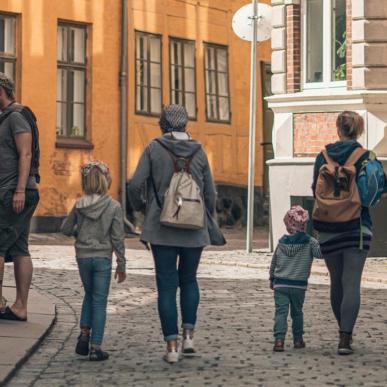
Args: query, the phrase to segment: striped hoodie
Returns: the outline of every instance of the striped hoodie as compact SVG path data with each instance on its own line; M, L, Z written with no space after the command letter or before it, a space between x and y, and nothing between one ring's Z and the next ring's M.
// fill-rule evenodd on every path
M280 239L273 256L270 268L270 279L273 283L274 288L282 288L286 287L307 289L308 279L310 275L313 258L322 258L319 242L302 231L294 235L285 235Z

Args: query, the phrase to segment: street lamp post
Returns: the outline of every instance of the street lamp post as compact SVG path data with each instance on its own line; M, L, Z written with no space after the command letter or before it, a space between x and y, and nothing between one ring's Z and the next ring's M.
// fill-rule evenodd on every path
M249 159L248 182L248 194L247 217L247 229L246 248L248 253L252 253L253 247L254 219L255 185L255 168L256 122L256 75L257 71L256 67L257 57L258 18L258 0L252 0L253 13L252 20L253 36L251 44L251 63L250 86L250 107L249 130Z

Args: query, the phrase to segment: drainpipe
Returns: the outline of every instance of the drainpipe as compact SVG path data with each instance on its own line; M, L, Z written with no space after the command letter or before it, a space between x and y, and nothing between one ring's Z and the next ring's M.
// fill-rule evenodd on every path
M131 233L135 233L135 228L131 222L127 218L126 194L127 196L126 187L127 177L126 173L127 169L127 128L128 124L127 119L127 79L128 57L128 11L127 0L121 0L121 35L120 70L119 77L120 99L120 170L121 192L121 204L124 215L124 222Z

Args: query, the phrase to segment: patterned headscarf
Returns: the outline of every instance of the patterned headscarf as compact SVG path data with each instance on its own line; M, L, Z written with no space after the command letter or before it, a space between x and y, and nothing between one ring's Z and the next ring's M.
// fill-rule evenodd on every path
M160 117L159 123L161 128L164 132L172 132L170 131L185 132L188 121L188 115L186 110L184 106L178 105L169 105L164 107Z
M14 92L14 84L13 80L4 73L0 72L0 86L7 90L11 92Z
M110 172L109 168L107 164L101 161L96 160L94 161L89 161L82 165L80 170L82 175L86 176L90 173L92 169L97 168L98 168L103 175L109 180L110 178Z
M308 211L298 205L292 207L286 214L284 218L284 222L287 229L288 233L292 235L298 233L296 232L301 232L305 231L306 224L309 220L309 216Z

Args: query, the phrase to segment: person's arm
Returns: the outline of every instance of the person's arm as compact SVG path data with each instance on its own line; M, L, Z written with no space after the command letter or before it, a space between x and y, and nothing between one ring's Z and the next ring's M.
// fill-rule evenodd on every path
M216 197L217 195L215 185L208 160L208 159L204 151L203 150L206 165L205 165L203 173L203 186L204 184L203 193L204 201L207 209L208 209L211 214L213 214L215 210L216 201Z
M323 257L320 246L319 242L313 238L312 240L311 238L311 245L312 253L314 258L323 258Z
M273 286L274 274L277 262L277 254L278 246L275 251L272 258L269 272L270 288L273 289Z
M69 214L63 222L61 228L61 232L65 235L70 237L75 235L75 230L77 223L77 219L75 205Z
M126 277L126 273L125 266L126 268L125 247L125 237L124 224L123 213L121 207L117 205L112 223L111 230L111 238L112 246L117 258L117 267L116 271L115 278L118 278L118 282L120 283L124 281Z
M31 168L32 152L32 136L31 129L28 123L21 115L22 114L14 112L9 117L9 122L10 128L14 137L16 147L18 155L18 180L16 189L13 198L13 208L16 213L19 213L23 211L25 204L25 192Z
M135 210L139 211L143 209L144 205L142 194L145 184L150 175L151 170L150 150L148 146L143 153L140 159L137 167L135 172L128 185L128 195L130 202Z

